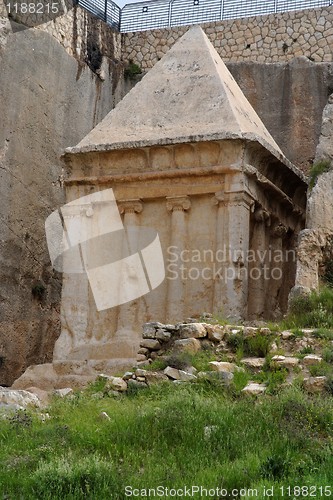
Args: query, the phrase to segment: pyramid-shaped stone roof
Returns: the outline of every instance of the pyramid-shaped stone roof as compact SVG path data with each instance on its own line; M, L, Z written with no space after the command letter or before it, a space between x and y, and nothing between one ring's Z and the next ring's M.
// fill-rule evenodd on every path
M74 153L143 147L147 146L224 139L244 139L260 143L278 158L282 158L282 152L244 95L229 71L201 28L196 26L190 29L123 99L76 147L67 149L67 153Z

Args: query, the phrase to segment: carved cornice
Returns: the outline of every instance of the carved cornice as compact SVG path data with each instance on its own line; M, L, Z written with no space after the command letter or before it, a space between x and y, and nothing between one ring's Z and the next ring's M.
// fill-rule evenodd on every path
M189 197L187 196L178 196L174 197L167 197L166 200L167 200L166 204L167 210L171 212L176 211L185 211L190 209L191 207L191 202Z

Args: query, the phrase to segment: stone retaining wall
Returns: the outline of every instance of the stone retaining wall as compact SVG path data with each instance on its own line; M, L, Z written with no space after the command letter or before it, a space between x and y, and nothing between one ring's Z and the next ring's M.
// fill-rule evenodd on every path
M333 47L333 7L326 8L283 13L239 19L208 23L201 25L219 53L224 62L255 61L265 63L284 62L298 56L305 56L316 62L331 62ZM124 61L131 60L141 66L142 70L147 70L153 66L186 31L189 27L175 27L173 28L123 34L122 55Z

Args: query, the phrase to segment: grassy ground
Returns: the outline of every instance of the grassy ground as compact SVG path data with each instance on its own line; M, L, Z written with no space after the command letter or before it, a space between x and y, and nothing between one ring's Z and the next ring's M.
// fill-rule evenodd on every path
M0 422L0 487L1 497L9 499L125 499L125 486L139 489L163 487L176 488L197 485L209 488L225 488L229 493L232 489L253 488L258 490L257 498L264 498L263 487L274 487L274 498L294 498L286 493L281 497L280 487L303 485L322 487L333 484L333 400L331 396L310 397L296 387L285 389L274 395L254 399L243 396L234 388L225 389L214 383L202 382L185 385L165 384L123 395L119 398L107 397L98 400L91 395L100 389L97 385L69 400L56 399L47 410L51 418L43 423L36 414L18 414L15 418ZM211 496L196 494L190 498L228 498L217 494ZM103 410L112 418L105 421L99 417ZM231 498L254 498L251 494ZM146 498L142 491L136 498ZM180 494L172 497L181 498Z

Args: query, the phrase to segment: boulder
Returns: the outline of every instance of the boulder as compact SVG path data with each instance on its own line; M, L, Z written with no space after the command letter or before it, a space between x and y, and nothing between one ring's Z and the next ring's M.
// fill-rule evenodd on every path
M64 388L62 389L57 389L53 391L53 394L59 397L65 397L73 393L73 390L70 388Z
M189 324L180 324L179 327L179 334L181 339L193 338L197 339L198 338L204 338L207 336L207 332L205 326L201 323L191 323Z
M145 379L147 383L149 386L155 384L167 381L169 380L168 376L166 374L159 372L147 371L145 375Z
M163 372L165 375L174 380L180 380L180 376L179 371L178 369L168 366L168 368L167 366Z
M277 355L272 358L272 361L276 363L278 365L288 368L292 368L298 365L299 363L299 359L295 357Z
M324 391L326 385L327 377L323 376L318 376L320 377L313 377L305 378L303 382L304 387L308 392L313 393L319 393Z
M162 342L166 342L170 340L171 339L171 335L170 331L169 331L162 329L158 329L156 332L156 339Z
M25 390L16 390L0 387L0 405L13 405L19 409L24 409L29 406L40 407L40 400L36 395Z
M308 354L310 355L306 355L303 359L303 364L306 366L317 364L323 361L322 357L319 356L314 354Z
M140 342L140 347L142 348L146 348L150 350L159 350L161 347L161 345L159 341L155 339L145 339Z
M127 385L126 381L119 377L112 377L106 384L104 388L104 392L112 391L123 392L127 390Z
M198 352L201 348L201 346L200 341L194 338L190 338L186 339L176 340L174 343L174 347L177 351L182 352L186 352L190 354L194 354Z
M243 358L240 362L240 363L245 365L246 367L254 369L259 369L263 368L264 365L266 360L265 358L259 358L253 357L251 358Z
M224 326L218 325L205 324L205 328L207 332L208 338L210 340L214 342L221 342L225 336L225 331L223 327Z
M192 381L197 380L197 379L196 375L190 373L183 370L179 370L179 380L186 382L188 382Z
M213 362L209 362L209 365L213 371L222 372L234 373L235 371L239 371L242 369L233 363L225 362L211 361Z
M244 393L250 395L258 395L262 394L266 391L267 387L265 384L262 384L251 382L247 384L247 386L241 391Z

